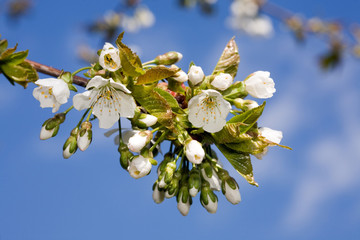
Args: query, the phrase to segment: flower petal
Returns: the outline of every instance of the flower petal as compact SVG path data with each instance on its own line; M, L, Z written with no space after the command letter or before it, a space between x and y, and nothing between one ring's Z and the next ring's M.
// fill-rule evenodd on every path
M79 111L85 109L90 108L90 107L93 97L95 97L95 93L99 92L96 90L89 90L91 91L86 91L83 93L76 94L73 98L73 104L75 109Z
M67 102L70 95L70 91L67 84L64 81L60 80L59 82L58 80L56 84L55 82L53 89L52 87L52 92L54 96L58 103L63 104L64 104Z
M109 81L109 79L106 79L100 76L96 76L90 80L87 85L85 89L88 90L88 89L93 87L98 88L100 88L106 85Z
M114 80L110 78L109 81L110 79L110 85L116 89L117 89L129 94L132 92L126 88L125 85L122 84L114 81Z
M57 80L58 80L60 79L52 78L46 78L44 79L40 79L35 82L35 84L42 86L49 87L53 87L56 82L57 84Z

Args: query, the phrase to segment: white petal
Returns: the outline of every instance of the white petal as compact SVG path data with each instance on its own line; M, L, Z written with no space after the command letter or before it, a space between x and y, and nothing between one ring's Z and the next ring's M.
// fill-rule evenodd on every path
M46 130L45 126L44 125L41 129L40 134L40 138L41 140L45 140L51 138L55 129L56 128L54 128L50 130Z
M139 119L139 121L143 123L148 127L152 126L157 123L158 118L152 115L146 114L145 113L145 118Z
M110 43L106 42L103 47L103 50L115 49L115 47Z
M58 111L61 105L61 104L56 101L55 101L53 105L52 113L53 112L54 113Z
M132 92L126 88L126 86L121 83L120 83L113 81L114 80L110 78L110 85L116 89L117 89L129 94Z
M225 196L229 202L231 202L233 204L238 204L241 200L240 192L237 186L235 189L232 189L225 181Z
M218 201L217 200L214 202L213 203L209 195L207 195L208 201L208 205L204 205L203 203L203 205L208 212L211 213L216 213L218 205Z
M100 88L104 86L109 83L109 79L106 79L100 76L96 76L90 80L87 85L85 89L88 90L88 89L93 87L98 88Z
M33 97L37 100L39 100L39 97L42 91L42 87L36 87L38 88L34 88L33 93Z
M259 131L260 135L264 137L268 140L274 143L279 144L280 144L281 141L283 137L283 135L281 131L274 130L266 127L262 127L258 129L260 130Z
M128 118L130 118L134 117L135 113L136 105L134 98L130 95L118 91L117 93L119 94L119 101L121 104L119 107L119 112L120 116Z
M75 153L76 152L70 153L70 145L72 144L68 144L68 145L64 151L63 149L63 156L66 160L67 159Z
M89 146L91 142L91 138L90 140L88 136L88 131L86 131L84 135L81 138L79 134L78 136L77 141L78 148L82 151L85 151Z
M73 104L75 109L79 111L81 110L90 108L90 105L92 101L94 95L96 95L97 91L98 90L89 90L91 91L86 91L83 93L76 94L73 98Z
M94 106L93 110L93 114L98 118L99 122L99 127L102 128L106 129L110 128L118 121L120 117L118 111L115 110L114 104L109 104L109 101L104 101L102 97Z
M67 84L62 80L59 79L59 80L54 86L52 89L52 92L56 100L61 104L65 104L67 101L70 95L70 91Z
M189 193L191 197L194 197L198 194L199 190L194 187L193 187L189 189Z
M188 198L186 203L183 203L182 200L182 194L180 194L179 199L179 203L178 201L177 207L180 212L183 216L185 216L189 213L190 207L190 203Z
M158 204L164 201L165 196L165 192L163 191L161 191L159 190L157 184L154 189L152 197L153 197L154 202Z
M53 78L46 78L44 79L40 79L35 82L35 84L46 87L53 87L54 85L59 79Z

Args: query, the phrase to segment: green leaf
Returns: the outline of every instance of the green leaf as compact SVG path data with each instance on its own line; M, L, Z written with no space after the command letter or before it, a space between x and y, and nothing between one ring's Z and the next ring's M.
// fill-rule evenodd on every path
M266 104L266 102L263 103L263 104L259 106L248 111L246 111L236 116L235 116L228 121L228 123L236 123L240 122L248 124L254 124L261 115L263 111ZM251 128L250 126L249 129Z
M6 62L6 64L16 65L21 63L25 60L28 55L28 50L24 51L22 51L15 53L14 53L10 55L1 61Z
M144 85L138 85L133 87L132 94L136 101L143 107L152 115L158 118L158 122L170 129L174 129L173 117L173 113L169 104L165 98L161 96L158 92L154 91L154 86Z
M240 152L235 151L229 148L222 144L215 144L218 148L227 159L237 172L243 176L248 182L249 183L253 185L258 186L258 183L254 181L252 164L251 162L250 155L246 153Z
M222 93L225 99L226 98L234 99L237 98L243 98L247 96L248 94L245 87L245 83L243 82L238 82L240 81L236 82L227 89Z
M7 58L16 51L17 47L17 43L16 46L13 48L6 49L6 50L1 53L0 58L0 62L6 60L6 58Z
M164 79L174 75L174 74L178 71L164 66L156 66L146 71L144 75L139 76L137 80L136 85L146 84L156 82L162 79Z
M136 77L137 77L144 74L145 73L143 69L142 68L142 64L139 57L138 58L137 54L133 53L129 47L122 43L122 37L123 39L124 32L122 32L118 37L116 41L116 44L119 50L119 54L120 56L122 68L125 74L129 76Z
M228 148L238 152L250 153L254 153L258 148L255 144L253 140L248 140L238 143L229 143L225 144L226 148L227 146Z
M7 49L8 45L8 43L6 39L2 40L0 40L0 55Z
M257 121L261 115L265 106L265 102L259 106L248 111L242 113L230 119L226 124L221 131L211 134L217 143L238 143L253 138L245 133L250 130Z
M184 113L184 111L179 105L176 99L168 92L160 88L156 88L158 87L154 88L154 91L161 95L167 102L173 111L177 113Z
M32 82L38 79L38 77L37 73L28 62L23 62L17 65L5 64L1 64L0 66L0 70L6 77L10 82L12 85L15 82L21 85L25 88L27 87L28 82Z
M225 48L212 74L213 75L215 75L222 72L230 74L234 79L237 73L238 67L240 61L240 57L238 52L238 48L235 41L233 37L228 43Z
M185 90L182 86L183 83L177 81L170 78L168 80L168 89L174 92L182 94L185 94Z

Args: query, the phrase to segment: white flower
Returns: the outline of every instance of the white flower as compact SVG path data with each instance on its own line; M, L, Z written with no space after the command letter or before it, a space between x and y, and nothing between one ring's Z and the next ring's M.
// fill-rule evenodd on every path
M178 199L179 200L177 206L178 209L183 216L185 216L189 213L190 207L190 197L188 197L186 202L184 203L182 200L183 196L183 192L181 191L180 191Z
M179 71L172 77L175 81L180 82L182 83L187 81L188 79L188 75L183 71L181 70Z
M236 16L237 17L255 17L258 13L259 6L256 4L254 0L235 0L237 1L233 1L230 7L232 14Z
M155 22L155 17L153 13L147 8L142 6L143 7L140 7L136 8L134 16L138 23L142 26L146 28L148 28L152 26Z
M149 142L152 137L152 135L151 131L147 131L149 130L145 131L139 131L129 138L128 143L127 145L130 150L134 152L140 152L142 148L144 148Z
M36 81L35 84L39 85L39 87L38 87L33 90L33 97L40 101L40 107L44 108L49 107L51 107L53 113L57 111L61 105L66 103L67 102L70 95L70 91L67 84L61 79L49 78L45 78L47 79L41 79Z
M104 47L103 48L99 57L99 64L105 69L113 72L114 71L118 70L121 66L121 62L119 54L119 50L109 43L105 43Z
M270 37L273 31L273 27L272 23L270 19L264 16L259 16L255 18L247 18L242 20L242 27L245 32L250 35L258 36L263 37Z
M160 190L159 191L159 186L156 184L154 188L152 197L153 197L154 202L158 204L164 201L165 196L165 192Z
M129 164L128 170L131 177L137 179L145 176L150 172L152 165L149 160L149 159L142 156L143 155L137 155L139 156L135 156Z
M185 152L187 159L191 162L195 164L200 164L202 161L205 155L205 152L202 147L201 143L195 140L190 140L185 146Z
M269 98L273 96L273 93L276 93L275 84L272 78L270 78L270 73L266 71L257 71L252 74L244 81L245 83L246 90L252 97L259 98Z
M83 93L75 95L73 98L73 104L75 108L80 111L81 110L93 107L92 112L99 120L99 127L107 129L113 126L114 123L118 121L120 116L130 118L134 117L136 105L134 98L130 95L130 92L123 84L115 82L111 79L105 79L100 76L96 76L88 82L86 87L87 91Z
M231 109L230 103L224 100L221 94L215 90L210 89L208 90L203 90L202 93L190 99L188 106L189 111L188 116L189 121L196 127L198 128L202 127L205 131L212 133L218 132L225 126L226 122L226 118Z
M204 208L210 213L216 213L218 205L218 201L216 197L214 202L213 202L209 194L207 194L207 198L208 204L206 205L202 200L201 202Z
M259 128L259 135L265 138L266 138L266 140L270 141L270 146L273 145L280 144L281 141L283 137L283 135L281 131L274 130L266 127L263 127ZM276 144L271 144L274 143Z
M206 173L205 172L204 168L202 168L201 171L203 178L210 184L210 188L211 190L220 191L221 187L221 183L219 178L214 169L212 169L212 174L211 178L207 177Z
M157 120L158 120L157 117L156 117L152 115L146 114L142 114L139 120L139 121L143 123L148 127L152 126L152 125L156 124ZM144 118L141 118L142 117Z
M230 87L233 81L233 77L230 74L226 73L221 73L217 75L211 83L212 86L219 90L223 91Z
M201 67L193 65L193 66L190 67L188 75L189 81L194 85L196 85L202 82L205 76L203 71Z
M224 188L225 192L225 196L227 200L233 204L238 204L241 200L240 192L238 187L236 183L235 185L235 189L232 189L226 181L225 182Z

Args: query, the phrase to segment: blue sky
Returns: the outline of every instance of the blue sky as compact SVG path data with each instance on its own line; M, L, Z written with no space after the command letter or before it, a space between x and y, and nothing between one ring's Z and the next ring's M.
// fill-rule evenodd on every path
M291 239L360 239L360 209L360 162L359 137L360 102L359 61L347 54L341 67L327 74L317 67L317 56L326 48L319 39L310 38L305 44L299 45L285 28L275 22L275 34L269 39L252 38L227 28L225 24L229 1L220 1L217 15L210 17L204 16L196 9L185 10L179 9L174 1L143 1L156 15L156 24L135 34L125 33L124 42L129 45L137 46L142 60L147 61L159 54L172 50L183 52L184 58L178 65L186 69L191 60L203 67L205 74L210 74L228 40L235 35L241 58L237 80L242 80L249 74L258 70L270 71L276 85L277 93L268 101L259 125L283 131L284 137L282 143L293 147L293 151L273 147L263 160L253 159L254 174L260 188L250 186L234 170L230 171L240 185L242 202L234 207L219 193L219 206L216 214L208 214L196 197L188 215L184 217L177 211L175 199L166 200L160 205L153 203L151 186L156 177L154 171L147 177L137 180L131 178L118 164L119 155L112 139L104 136L104 131L95 124L93 144L84 152L78 152L68 160L62 159L62 146L80 116L74 112L69 114L57 137L44 141L39 140L41 123L52 116L51 109L41 109L38 102L32 96L32 85L26 91L19 86L12 86L0 75L0 111L2 130L0 134L0 239L121 239L126 238L141 239L145 238L172 239L194 238ZM30 49L29 59L73 71L85 65L76 58L76 47L85 42L96 48L102 48L102 40L97 36L84 34L83 27L88 21L98 18L116 4L112 1L45 1L38 0L33 11L15 24L8 22L0 9L0 33L13 45L18 42L20 49ZM309 17L316 14L326 18L332 16L347 23L360 21L358 14L359 3L355 1L279 1L274 1ZM232 167L222 160L227 169Z

